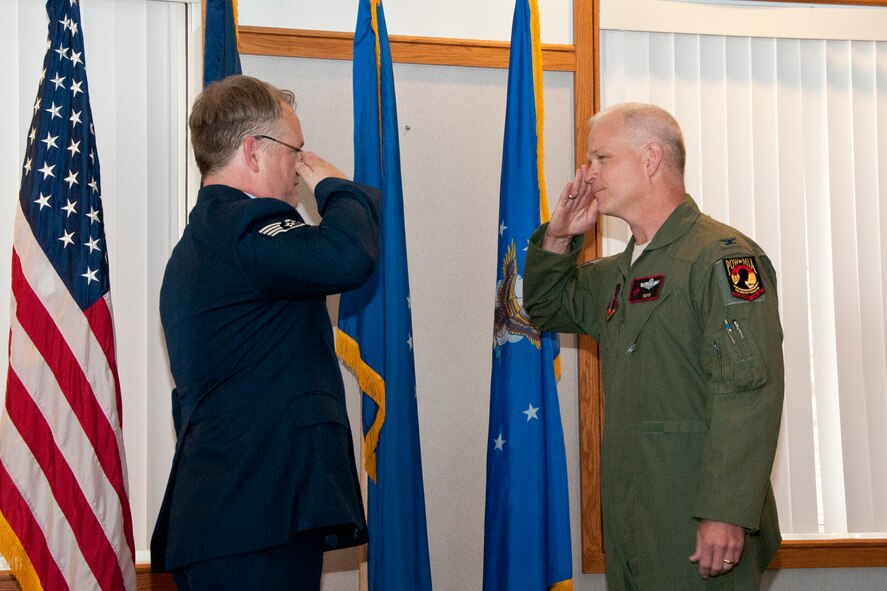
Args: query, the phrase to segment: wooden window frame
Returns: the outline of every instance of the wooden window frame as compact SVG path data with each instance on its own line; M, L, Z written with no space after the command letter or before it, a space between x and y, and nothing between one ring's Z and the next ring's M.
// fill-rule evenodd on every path
M754 2L767 2L772 3L774 2L802 4L818 4L838 6L851 6L874 7L887 7L887 0L747 0Z

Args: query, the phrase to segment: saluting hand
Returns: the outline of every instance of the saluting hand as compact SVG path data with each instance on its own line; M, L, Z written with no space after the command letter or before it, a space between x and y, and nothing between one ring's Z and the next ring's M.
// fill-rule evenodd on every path
M346 175L334 166L312 152L302 150L296 164L296 171L305 181L312 193L319 182L330 177L346 179Z
M586 181L587 165L583 165L575 174L574 179L567 183L559 198L558 202L552 215L542 245L543 249L555 252L564 253L568 252L573 237L586 232L595 226L599 214L598 205L593 193L590 182Z

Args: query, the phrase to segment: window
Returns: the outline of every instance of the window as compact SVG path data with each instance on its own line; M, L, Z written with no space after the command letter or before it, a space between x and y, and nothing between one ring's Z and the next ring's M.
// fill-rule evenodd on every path
M777 268L786 341L786 399L780 445L772 477L786 539L883 538L887 529L887 383L885 336L887 305L881 294L887 275L887 180L887 90L887 44L882 42L805 40L612 31L601 31L601 106L629 100L654 102L673 112L684 130L688 149L687 187L703 210L751 235L766 249ZM623 250L629 232L622 222L608 221L603 230L603 255Z

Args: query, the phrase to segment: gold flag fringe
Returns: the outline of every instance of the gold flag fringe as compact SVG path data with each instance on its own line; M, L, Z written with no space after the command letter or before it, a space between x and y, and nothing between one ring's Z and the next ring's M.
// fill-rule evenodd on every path
M539 12L537 0L529 0L532 57L536 120L537 162L538 183L540 195L540 223L549 221L549 211L547 201L547 194L544 169L544 97L543 68L540 35L540 25Z
M381 44L379 31L377 6L381 5L381 0L371 0L370 4L371 10L371 27L373 31L375 39L376 76L377 84L377 112L379 131L380 153L380 170L384 164L383 149L383 114L381 94Z
M18 537L2 513L0 513L0 552L5 558L22 591L44 591L35 569Z
M240 38L239 27L238 4L238 0L232 0L232 6L235 35L236 40L238 43Z
M369 477L376 483L376 453L381 429L384 423L385 415L385 383L381 376L365 363L361 356L359 344L347 334L337 328L336 335L336 352L340 359L355 373L360 389L372 400L378 405L378 410L372 426L365 435L364 458L365 468Z
M544 169L544 89L539 10L537 0L528 0L530 9L531 48L532 56L536 120L537 160L537 170L540 199L539 207L540 223L544 223L550 220ZM554 369L556 381L560 381L561 371L561 364L560 353L554 360ZM560 587L552 587L552 591L561 591ZM573 585L570 581L570 590Z

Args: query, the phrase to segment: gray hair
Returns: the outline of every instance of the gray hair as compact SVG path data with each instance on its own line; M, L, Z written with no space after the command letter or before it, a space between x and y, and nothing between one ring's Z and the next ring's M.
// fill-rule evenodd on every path
M607 108L594 115L589 121L590 127L606 116L615 115L621 115L630 142L634 145L641 146L653 140L663 146L666 164L683 179L686 162L686 150L683 135L679 125L673 116L662 108L655 105L643 103L622 103Z

